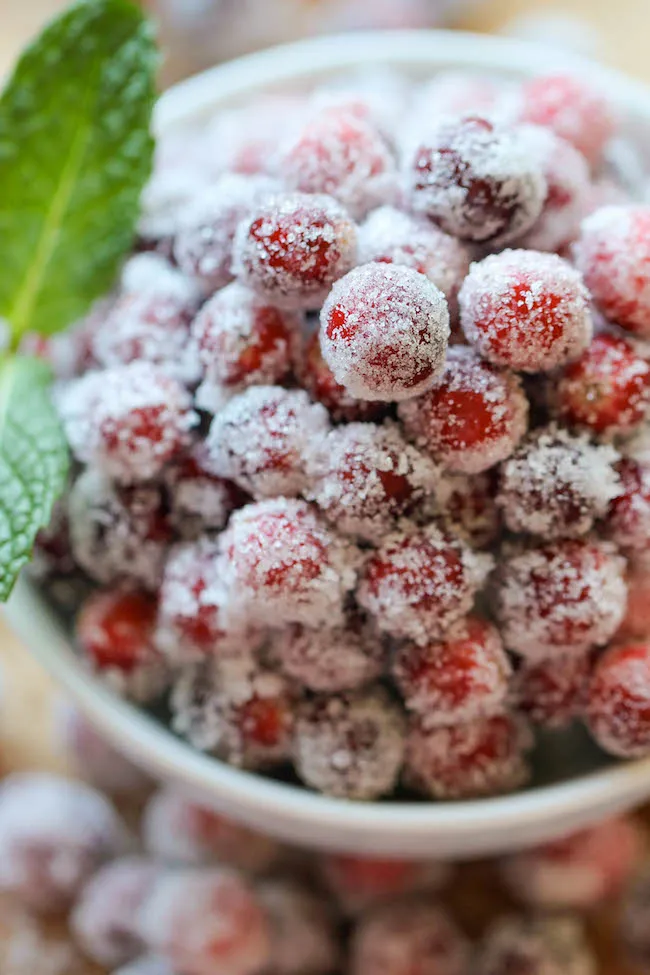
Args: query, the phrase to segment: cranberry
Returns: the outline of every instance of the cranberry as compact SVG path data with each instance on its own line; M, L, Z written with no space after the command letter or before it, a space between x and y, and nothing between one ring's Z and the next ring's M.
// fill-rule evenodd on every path
M324 856L319 867L325 883L346 914L357 914L370 908L402 896L420 891L434 891L441 887L448 878L449 870L446 864L429 861L371 858L352 855L331 855Z
M585 653L555 656L539 661L523 661L514 678L512 698L516 708L524 713L534 724L549 728L564 728L582 714L585 699L586 687L591 667L590 656Z
M480 951L476 967L477 975L549 975L585 975L595 970L595 962L579 921L571 918L551 917L547 918L508 918L495 923L489 928Z
M247 496L232 482L214 475L208 469L208 455L204 441L198 441L185 453L180 455L164 469L163 478L166 487L170 509L170 519L174 526L183 537L189 539L200 537L203 532L223 528L227 522L230 512L246 502Z
M489 472L470 476L455 474L448 474L444 476L438 489L439 511L451 534L463 539L473 548L480 549L487 548L496 541L500 533L501 525L500 513L496 503L496 486L495 479Z
M641 641L617 645L608 649L595 665L587 692L586 714L589 728L599 745L608 753L623 757L633 757L644 756L650 753L650 644Z
M642 640L650 636L650 572L644 562L634 563L628 566L628 573L626 578L627 588L627 602L625 614L617 635L619 640Z
M355 399L344 387L337 383L331 370L323 358L318 333L315 333L308 339L300 356L296 369L299 381L313 399L323 404L327 409L333 421L379 421L386 415L387 405L380 402Z
M644 551L650 546L650 466L630 458L625 458L616 466L621 486L617 495L611 499L605 523L606 534L625 552Z
M289 880L273 879L260 884L259 897L269 916L271 935L271 970L279 975L326 975L336 969L339 958L339 949L333 917L327 901L306 887Z

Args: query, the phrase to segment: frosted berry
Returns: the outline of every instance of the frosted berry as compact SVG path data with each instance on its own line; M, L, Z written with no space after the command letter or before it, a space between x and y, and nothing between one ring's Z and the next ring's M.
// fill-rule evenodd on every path
M254 975L267 967L270 960L270 933L263 909L256 896L241 877L227 869L189 870L160 876L138 914L138 930L149 949L161 954L171 962L174 968L186 975L212 975L217 970L224 975Z
M76 479L68 498L68 513L72 551L76 562L94 580L107 585L124 582L140 585L149 590L155 590L159 584L167 551L174 535L159 487L150 484L131 487L121 487L113 484L102 472L89 468Z
M650 410L650 365L639 350L627 339L607 333L597 334L580 358L566 367L555 380L551 394L551 408L560 420L570 425L583 428L597 434L613 434L630 432L646 420Z
M439 500L439 513L451 534L464 540L472 547L480 549L489 547L499 536L501 525L500 513L496 503L496 479L489 473L469 476L457 474L446 474L442 479L437 493Z
M407 443L397 426L353 423L334 430L319 444L315 444L308 464L309 486L307 497L316 503L325 516L339 531L372 542L379 542L383 536L396 526L398 519L413 512L426 496L434 492L438 482L437 468L429 458Z
M512 699L515 707L526 715L534 724L549 728L564 728L581 715L584 706L587 683L591 668L590 656L586 653L556 656L540 661L523 661L515 676L512 687Z
M584 155L591 165L596 166L599 162L606 143L614 133L614 122L611 108L605 96L586 82L574 75L558 74L548 74L535 77L524 83L520 90L520 103L517 114L520 121L547 127L569 142Z
M109 967L119 965L132 960L140 954L144 947L136 931L136 915L153 887L160 869L150 861L139 857L127 857L116 860L100 869L84 888L72 914L70 923L75 939L86 955L98 964Z
M223 863L248 872L260 872L272 865L278 855L278 847L272 840L224 817L212 809L201 806L174 787L163 787L151 797L144 811L141 826L144 846L150 856L168 865L203 866L216 863Z
M530 229L541 214L547 189L541 166L531 155L526 143L517 130L508 128L479 115L468 115L460 118L442 117L426 137L421 139L411 158L407 159L406 180L411 206L417 212L426 215L452 236L467 240L500 244L517 239Z
M608 820L559 840L504 858L500 869L509 889L516 898L537 910L585 910L618 895L634 871L643 855L642 834L632 819L622 817Z
M323 404L334 422L377 421L383 419L387 411L387 405L381 402L356 399L342 386L337 382L331 370L323 358L318 333L314 333L306 342L296 365L296 373L300 383L308 392L312 399Z
M245 658L217 663L209 661L182 670L173 689L171 703L173 729L199 750L208 751L231 764L250 769L260 769L272 767L288 759L295 716L296 698L294 687L282 676Z
M180 455L164 469L163 478L167 493L170 510L170 520L176 530L186 539L198 538L204 531L223 529L232 510L242 505L248 497L234 483L214 475L207 469L207 453L204 442L198 441L185 453Z
M374 262L404 265L425 275L446 297L451 311L457 312L457 295L463 280L469 271L469 252L463 244L438 228L425 218L410 215L391 206L383 206L371 213L359 230L359 264Z
M430 861L372 858L362 856L329 854L324 856L320 863L320 872L327 887L346 914L357 914L379 904L421 891L437 891L446 881L449 875L449 869L447 864Z
M154 632L157 610L156 600L142 592L115 589L94 591L82 604L76 623L76 639L84 658L91 668L99 674L118 692L139 701L151 700L160 694L168 682L168 669L154 642Z
M395 786L401 769L404 747L404 724L401 712L380 687L350 694L317 697L303 704L297 717L293 745L293 758L298 775L307 786L327 795L347 799L370 800L389 794Z
M274 175L277 169L278 145L291 138L303 121L306 107L306 100L303 94L286 92L260 95L233 109L216 113L207 126L206 136L207 150L210 156L211 171L219 174ZM257 13L257 17L264 17L261 9Z
M408 267L372 262L354 269L333 287L322 309L320 338L323 355L338 382L357 398L369 400L405 400L427 390L442 369L449 333L449 313L444 295L428 278Z
M500 94L500 87L497 79L486 75L458 70L449 69L441 71L424 83L415 94L413 116L415 121L421 126L423 118L433 118L448 114L462 114L472 112L488 112L494 108Z
M356 227L343 208L329 196L297 193L270 197L252 211L249 218L239 225L234 246L233 269L241 281L277 307L314 309L320 305L334 282L345 274L356 262L357 238Z
M309 119L293 141L282 154L279 164L279 172L290 189L313 194L327 194L338 200L355 219L359 219L376 206L397 197L399 185L396 161L388 144L371 119L365 118L341 105L322 109Z
M360 921L352 936L350 975L369 975L380 972L390 975L406 975L416 970L424 975L466 975L469 962L469 947L465 938L444 910L432 902L406 899L374 910Z
M612 498L604 525L607 534L620 548L628 553L635 552L642 552L650 547L650 466L630 458L625 458L618 463L616 468L620 481L619 493Z
M86 718L65 700L61 700L56 710L55 734L60 738L61 748L77 773L86 781L102 791L120 796L138 795L145 791L149 783L147 775L130 761L126 756L115 750L108 740L102 736Z
M616 505L621 488L620 476L615 467L619 455L608 445L592 445L585 436L574 435L563 429L552 426L540 429L531 434L501 467L497 500L507 527L512 531L532 533L546 540L584 535L592 529L596 520L604 516L611 504Z
M364 567L357 593L359 604L370 613L381 630L399 638L408 638L422 645L441 637L472 608L475 595L481 588L492 566L490 556L474 553L459 541L443 533L434 523L423 529L396 533L385 539L376 551L371 554Z
M624 615L626 594L624 575L624 561L607 545L596 541L568 539L529 549L504 561L499 573L496 595L496 610L505 644L510 649L529 659L536 660L564 653L581 653L594 646L604 645L614 635Z
M328 413L322 405L311 403L307 394L301 390L287 390L278 386L254 386L233 398L214 418L206 441L205 454L206 467L214 474L232 481L255 498L298 495L307 485L305 466L306 455L311 444L327 432L329 425Z
M418 398L400 404L398 411L407 435L446 469L460 473L474 474L483 472L510 455L526 431L528 418L528 402L519 380L513 375L484 362L470 349L460 347L449 350L443 372L433 383L431 389Z
M0 890L13 896L30 909L47 913L67 911L85 883L102 864L122 852L125 841L125 833L122 823L108 800L89 786L44 773L18 773L5 778L0 789Z
M576 358L587 348L592 336L592 321L589 306L589 296L579 273L566 261L554 254L523 250L507 250L488 257L473 266L460 291L461 324L466 337L482 356L492 362L525 372L545 372Z
M233 243L238 225L263 198L277 189L276 183L268 177L247 175L231 172L223 175L208 189L200 193L179 211L179 224L174 243L174 256L181 270L189 277L197 282L206 294L211 294L232 280Z
M280 498L250 505L234 513L222 541L231 575L231 594L235 603L248 613L250 621L279 626L294 622L314 627L321 625L336 626L342 621L344 600L355 585L359 555L352 544L338 537L320 519L313 508L301 501Z
M456 725L502 709L508 692L511 667L498 632L490 623L476 616L469 616L452 628L446 639L421 646L407 642L397 650L392 667L393 675L408 710L418 715L423 727L428 728L440 725Z
M650 644L641 641L617 645L607 650L595 664L587 692L586 712L589 729L600 746L609 753L621 757L638 757L650 754Z
M596 960L590 948L579 920L567 917L533 918L512 918L499 920L489 928L480 950L475 970L477 975L513 975L519 973L530 975L596 975Z
M408 783L419 792L437 799L460 799L487 796L514 791L524 785L530 776L525 754L532 746L532 737L528 728L519 718L508 714L502 714L489 717L483 717L455 726L426 729L418 722L413 723L407 738L405 765L405 776Z
M326 975L336 969L339 958L339 947L333 916L327 901L310 890L291 880L273 879L262 883L258 890L258 895L269 916L271 940L271 970L279 975Z
M650 207L637 204L626 206L608 206L596 211L583 223L581 233L575 247L575 259L596 304L605 317L628 331L646 338L650 337Z
M286 675L311 691L331 693L356 689L379 677L385 669L386 659L385 641L375 628L358 613L348 613L343 625L332 629L310 629L297 623L278 631L272 638L270 653L273 660Z
M243 285L234 282L215 294L203 307L192 326L192 335L197 344L206 379L223 390L225 394L235 392L248 386L279 383L286 381L291 373L293 348L296 342L300 323L296 315L276 309Z

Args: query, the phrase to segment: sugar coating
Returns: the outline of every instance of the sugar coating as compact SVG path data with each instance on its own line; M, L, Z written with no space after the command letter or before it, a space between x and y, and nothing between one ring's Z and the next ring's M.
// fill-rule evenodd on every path
M586 718L589 729L599 745L610 754L621 757L643 757L650 753L650 645L644 640L612 646L596 661L587 690Z
M438 470L429 457L407 443L398 427L390 422L380 426L368 423L351 423L333 430L319 443L313 444L307 463L308 488L305 496L316 503L327 519L341 532L372 542L377 542L396 526L398 519L412 513L428 494L435 492L438 481Z
M434 893L444 885L450 876L449 864L433 861L418 861L394 859L371 858L361 856L328 854L323 856L319 864L319 872L325 884L345 914L355 915L399 897L424 891Z
M123 489L115 485L99 470L88 468L75 480L68 497L68 512L71 545L76 563L96 581L105 584L126 581L136 582L149 590L155 590L159 584L168 547L171 540L171 532L163 509L160 489L152 484Z
M170 961L173 967L187 975L212 975L216 969L224 975L253 975L265 968L270 959L270 931L260 903L243 878L230 870L213 868L204 870L187 870L161 875L138 914L138 931L150 950L161 954Z
M621 494L622 486L615 465L619 458L617 451L609 445L595 445L585 436L552 425L533 432L501 467L497 499L506 525L511 531L535 534L546 540L584 535L592 529L595 521L605 515L611 502Z
M441 480L437 491L438 507L436 512L451 534L462 539L473 548L481 549L489 547L498 538L501 526L500 513L495 501L496 487L495 480L490 472L471 476L446 473ZM424 523L431 520L432 512L426 512L425 506Z
M403 761L405 729L402 713L383 688L378 686L353 693L317 697L302 704L297 716L293 740L293 759L297 773L304 784L326 795L345 799L371 800L389 794L395 787Z
M269 197L252 211L249 217L238 226L233 249L233 272L243 283L278 307L312 309L319 307L333 283L355 265L357 253L357 233L355 225L343 207L331 197L323 194L288 193Z
M405 400L425 391L442 369L449 335L449 313L445 296L428 278L411 268L395 264L370 263L356 268L334 285L322 308L320 337L322 353L336 380L355 398L370 400Z
M254 624L257 620L267 625L283 626L290 623L301 623L310 627L339 625L343 620L344 601L355 585L360 558L358 550L352 543L336 535L318 516L314 508L302 501L278 498L248 505L234 513L222 541L228 568L233 606L241 609Z
M296 696L294 687L280 674L245 657L239 660L209 661L182 669L171 693L172 728L199 750L211 752L218 758L243 768L254 769L270 768L286 760L290 755Z
M429 454L444 468L456 473L475 474L483 472L509 456L525 433L528 425L528 401L518 378L483 361L476 353L465 347L456 347L449 350L443 371L424 395L398 405L398 414L408 437Z
M288 379L300 327L300 318L295 314L274 308L248 288L236 281L219 291L204 305L192 326L192 336L197 345L205 379L229 391L237 391L252 385L271 385Z
M453 627L445 640L420 646L413 643L404 643L397 650L392 663L392 673L407 709L418 715L423 728L461 724L479 717L502 710L508 693L512 669L497 629L488 622L475 616L468 616Z
M415 969L437 975L466 975L469 962L469 946L464 936L444 909L429 900L407 899L373 910L359 922L352 939L350 975L407 975Z
M89 786L45 773L15 773L4 779L0 791L0 890L15 896L27 907L35 911L48 913L68 910L85 883L104 862L122 852L126 837L123 825L109 800Z
M477 115L455 117L447 115L437 119L420 139L416 150L405 159L405 175L410 203L414 211L428 216L454 237L497 245L517 239L530 229L541 214L547 189L541 166L531 154L518 130Z
M555 252L577 237L590 190L590 174L588 165L583 155L569 142L554 133L551 129L533 125L524 125L519 131L530 152L540 163L548 188L541 215L521 242L522 246L539 251Z
M381 132L388 143L393 145L398 127L411 94L411 82L398 72L384 66L380 68L366 67L352 73L339 76L320 84L310 95L307 106L309 112L335 108L349 112L370 123Z
M628 816L606 820L586 829L540 847L511 855L501 862L500 871L510 891L518 900L535 909L545 911L590 909L619 894L635 871L644 853L642 835L634 820Z
M206 190L191 200L179 213L179 225L174 241L174 256L181 270L200 285L205 294L211 294L228 284L232 279L232 260L233 242L238 225L263 198L277 190L277 182L266 176L245 175L231 172L223 175Z
M596 304L606 318L633 333L645 338L650 336L650 205L632 204L625 206L606 206L589 216L582 225L581 233L574 250L574 257Z
M589 345L593 329L589 305L589 296L580 274L566 261L554 254L523 250L506 250L473 264L459 295L462 328L468 340L482 356L492 362L526 372L546 372L578 357Z
M605 332L597 335L578 360L568 365L554 380L549 396L551 413L564 423L604 436L631 433L640 427L650 413L650 365L637 345L620 336Z
M317 331L304 341L298 355L298 360L295 366L296 376L301 386L305 388L312 398L325 406L334 422L377 421L385 418L389 405L378 401L368 401L354 398L345 387L338 383L322 355L319 335Z
M639 462L630 457L626 457L616 466L620 481L620 488L616 496L612 499L604 525L605 533L627 554L646 551L650 545L650 466L646 463Z
M469 270L470 259L468 249L460 241L445 233L425 218L412 215L389 205L383 205L373 211L359 229L359 264L377 262L408 266L428 277L445 296L450 306L450 310L456 311L456 299L462 282Z
M174 786L164 786L152 795L144 810L141 825L143 845L149 855L168 866L203 866L220 863L228 865L248 873L259 873L268 870L278 858L279 848L274 841L222 816L214 810L199 805Z
M480 951L476 968L477 975L507 975L514 971L525 972L529 975L596 975L596 960L589 947L580 920L569 917L532 918L510 917L497 921L489 928Z
M146 789L149 783L148 776L117 750L67 701L61 698L55 711L54 737L59 738L62 749L78 774L87 782L104 792L121 796L138 795Z
M279 879L271 879L262 883L258 889L258 895L269 916L271 935L271 970L280 975L326 975L336 969L339 958L339 949L336 929L331 909L326 899L294 881Z
M570 143L583 154L590 164L595 167L600 160L605 145L614 133L613 111L605 95L585 81L574 75L550 73L540 75L524 82L519 91L516 116L519 121L547 127Z
M163 480L167 491L170 510L170 521L179 534L188 539L199 537L204 532L224 528L231 511L242 503L244 499L241 491L231 482L213 475L206 469L206 453L204 441L197 441L183 454L174 459L163 471Z
M326 410L321 404L311 403L306 392L299 390L287 390L279 386L253 386L231 399L213 419L205 446L206 468L216 475L231 480L255 499L297 495L303 491L307 483L305 467L307 451L311 443L326 433L329 427L329 418Z
M379 629L399 638L408 638L421 645L442 636L471 609L477 592L481 589L493 565L490 555L474 552L459 540L445 534L433 523L423 528L397 532L387 537L366 562L357 591L358 602L374 619Z
M523 660L515 675L511 688L511 700L515 708L523 713L536 725L552 729L564 729L582 714L585 702L587 684L591 668L589 653L579 654L574 653L536 661Z
M565 653L581 653L593 646L602 646L613 636L621 622L625 609L626 588L624 576L625 561L606 543L580 539L567 539L526 550L505 560L499 571L495 595L495 606L505 644L511 650L533 660Z
M454 726L424 729L419 721L412 723L407 739L405 762L405 777L408 784L424 795L438 799L466 799L511 792L526 784L530 775L525 753L533 746L529 727L517 716L505 714L479 718Z
M344 625L329 629L311 629L298 624L277 631L272 637L269 652L272 660L288 676L310 691L332 693L356 689L381 676L385 669L387 649L383 637L359 613L347 615Z
M407 108L406 114L402 113L399 134L399 142L403 157L407 159L417 147L422 136L422 128L423 120L439 119L445 116L453 116L474 114L492 116L498 116L503 93L502 87L498 80L485 75L450 69L440 71L415 90Z
M142 857L131 856L118 859L100 869L84 888L71 916L70 925L76 941L86 955L98 964L111 967L123 964L136 958L142 951L144 947L136 931L136 915L154 885L160 868L152 862Z

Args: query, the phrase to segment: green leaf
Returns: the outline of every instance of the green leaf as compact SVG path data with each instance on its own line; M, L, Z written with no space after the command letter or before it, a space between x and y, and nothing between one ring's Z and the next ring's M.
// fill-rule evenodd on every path
M22 566L29 561L37 532L49 523L54 502L64 489L68 467L68 448L49 394L50 371L42 361L25 357L13 357L4 361L0 370L0 601L6 601Z
M141 191L152 169L153 141L149 130L155 97L156 47L150 23L130 0L90 0L77 4L51 24L23 55L0 101L0 316L9 322L15 344L27 330L51 335L86 314L93 300L111 287L120 262L132 245Z

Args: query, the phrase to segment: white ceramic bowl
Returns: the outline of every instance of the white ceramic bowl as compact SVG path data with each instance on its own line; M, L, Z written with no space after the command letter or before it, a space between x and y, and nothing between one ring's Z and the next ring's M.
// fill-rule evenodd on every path
M548 743L548 755L559 755L558 768L546 773L546 781L520 793L492 799L445 803L385 802L368 804L339 801L232 768L191 749L153 719L117 697L80 667L63 623L52 613L38 591L23 577L7 607L7 617L19 635L93 723L121 750L157 777L180 783L205 803L256 828L290 842L350 852L411 857L465 857L510 850L554 838L631 807L650 796L650 760L607 764L583 741L574 746L567 738ZM172 89L160 102L157 120L159 130L199 122L215 111L261 91L323 80L357 67L391 66L414 78L428 77L441 68L473 69L516 79L566 64L566 56L516 41L456 33L399 32L351 35L319 39L265 51L213 69ZM603 87L619 107L630 135L647 149L650 139L650 91L613 72L573 59L570 66Z

